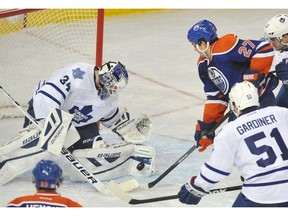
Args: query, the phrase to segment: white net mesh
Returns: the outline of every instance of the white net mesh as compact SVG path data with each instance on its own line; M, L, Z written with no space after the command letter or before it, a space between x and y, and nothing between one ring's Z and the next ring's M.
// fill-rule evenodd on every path
M0 84L19 104L25 108L32 95L33 90L40 79L47 79L52 73L56 69L70 63L84 61L95 65L96 43L97 9L48 9L0 19L0 45L1 49L0 56ZM0 93L0 118L15 117L22 115L4 95Z

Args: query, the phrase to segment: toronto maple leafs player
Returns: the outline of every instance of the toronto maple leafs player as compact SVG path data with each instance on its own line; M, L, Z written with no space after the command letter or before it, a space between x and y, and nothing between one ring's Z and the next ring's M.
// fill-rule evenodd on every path
M281 80L283 84L276 97L276 105L288 108L288 99L287 101L288 95L288 14L278 14L270 19L265 26L264 30L266 38L267 36L270 43L273 47L275 51L275 56L273 66L275 66L276 73L277 77Z
M128 111L121 110L118 104L118 95L127 85L129 78L127 68L120 62L115 62L109 61L99 68L87 63L74 63L58 69L54 72L50 78L44 81L40 81L34 92L33 97L29 102L28 113L38 121L46 118L54 107L73 115L72 122L81 138L76 143L68 143L65 147L78 158L89 171L96 175L98 179L106 180L127 175L145 176L153 174L155 170L155 149L142 143L149 138L153 125L152 121L147 115L143 115L138 118L133 118ZM5 156L5 166L0 169L0 185L5 183L18 175L22 173L30 167L34 166L36 162L43 158L41 155L47 153L36 147L31 147L32 144L17 151L17 158L14 151ZM119 142L113 144L104 142L99 132L98 122L110 129L122 138ZM72 168L70 175L71 180L82 180L82 176ZM31 124L26 117L24 124L24 128L29 128ZM25 163L28 164L19 171L17 167ZM4 174L7 169L10 173L11 178L5 177L10 175ZM16 168L17 172L13 173Z
M288 207L288 182L287 178L288 172L288 145L286 141L288 138L288 109L276 106L271 106L266 108L258 109L259 103L258 92L254 85L247 81L234 84L229 94L231 108L238 118L224 126L222 131L215 137L214 144L214 149L208 161L202 166L199 174L190 178L187 183L182 186L178 194L181 203L197 205L202 197L207 194L212 187L230 174L234 166L237 168L244 179L242 190L234 202L233 207Z
M194 138L200 147L198 151L204 151L209 145L213 144L214 133L207 136L202 136L207 132L218 122L222 119L228 107L228 103L229 99L228 94L234 83L245 80L252 81L259 89L260 103L261 107L275 105L275 97L272 90L277 87L279 81L274 75L268 73L272 65L274 54L273 47L266 41L247 39L241 39L233 34L227 34L218 38L216 26L211 22L207 20L201 20L192 26L188 31L187 38L192 45L195 51L199 53L198 66L198 74L204 86L204 90L207 98L204 106L202 119L197 121Z

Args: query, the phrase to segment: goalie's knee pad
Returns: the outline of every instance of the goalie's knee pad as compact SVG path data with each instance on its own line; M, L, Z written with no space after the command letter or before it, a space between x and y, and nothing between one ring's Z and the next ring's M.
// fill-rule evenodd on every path
M128 175L143 176L151 175L154 171L155 167L155 150L152 148L147 146L123 143L115 144L108 147L92 149L84 149L74 150L73 154L84 166L100 180L109 180L121 177ZM84 180L82 176L71 166L70 177L71 181L80 181Z

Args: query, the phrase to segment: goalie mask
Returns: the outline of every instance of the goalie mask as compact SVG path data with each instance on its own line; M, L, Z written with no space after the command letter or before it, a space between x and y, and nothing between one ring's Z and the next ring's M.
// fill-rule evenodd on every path
M119 62L112 62L110 61L101 66L100 70L99 71L99 80L101 87L100 95L101 99L104 99L110 96L115 95L116 95L123 90L126 86L128 82L128 73L124 65Z

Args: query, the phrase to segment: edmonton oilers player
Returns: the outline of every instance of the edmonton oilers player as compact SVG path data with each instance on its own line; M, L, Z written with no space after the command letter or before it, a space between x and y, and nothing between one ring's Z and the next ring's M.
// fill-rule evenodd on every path
M63 181L62 170L54 161L48 160L41 160L37 164L33 170L33 182L35 185L37 191L34 195L30 195L18 197L8 203L6 207L29 207L33 208L42 207L81 207L83 206L74 201L69 198L62 196L57 192L57 188L59 188Z
M209 145L213 144L214 134L201 137L208 131L219 121L222 119L227 108L229 99L228 94L232 86L237 82L245 80L253 82L259 88L260 103L261 107L275 105L275 97L272 91L278 84L278 79L271 74L268 74L272 65L274 54L273 48L268 42L257 40L244 40L239 38L233 34L227 34L218 38L215 25L211 22L207 20L201 20L190 28L187 36L188 40L192 45L195 51L199 53L198 66L198 73L200 78L204 85L204 89L207 98L204 106L204 110L202 120L197 120L196 129L194 137L200 147L199 152L204 151Z

